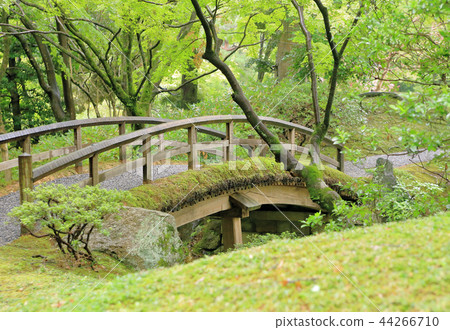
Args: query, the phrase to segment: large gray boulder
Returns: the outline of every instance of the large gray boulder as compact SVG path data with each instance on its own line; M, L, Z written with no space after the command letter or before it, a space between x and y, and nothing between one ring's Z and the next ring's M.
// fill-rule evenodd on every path
M109 216L104 220L102 229L108 231L108 236L97 230L91 234L90 245L91 249L106 253L140 270L165 266L170 266L176 263L182 262L185 258L185 250L176 228L175 220L170 214L148 209L126 207L118 213Z

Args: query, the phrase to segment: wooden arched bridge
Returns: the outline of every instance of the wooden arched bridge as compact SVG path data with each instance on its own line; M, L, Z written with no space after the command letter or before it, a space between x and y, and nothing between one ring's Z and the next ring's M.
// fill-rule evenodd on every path
M17 159L5 160L0 163L0 172L18 167L21 201L27 200L28 196L24 192L25 188L33 188L35 182L74 164L77 172L81 173L83 160L89 159L89 178L79 185L94 185L125 172L131 167L142 168L143 183L152 182L154 162L166 160L178 155L188 154L188 169L200 170L199 152L204 152L221 157L224 162L236 159L235 146L241 146L247 149L250 157L254 156L256 147L263 153L268 151L262 140L251 137L247 138L238 138L234 133L234 123L247 123L246 117L237 115L218 115L178 120L172 120L148 117L123 117L76 120L53 124L0 135L0 144L19 142L23 152ZM244 192L234 192L202 201L196 207L190 206L173 212L178 226L203 217L220 212L228 211L224 221L224 241L239 242L240 218L264 204L270 203L300 205L314 209L319 209L318 205L312 202L305 188L294 185L281 186L276 184L277 189L270 186L248 189ZM74 144L66 147L34 154L32 154L31 138L60 131L74 130ZM312 130L297 124L270 117L261 117L262 121L269 126L281 127L289 132L287 140L283 142L284 148L292 153L307 153L307 149L296 144L296 135L311 136ZM119 125L119 135L90 145L82 145L82 128L103 125ZM103 172L99 172L98 161L99 155L115 148L119 149L119 165ZM323 161L343 171L344 161L341 145L336 145L327 137L323 144L336 150L336 158L320 155ZM126 160L126 148L131 145L141 145L142 157L132 161ZM171 141L163 139L165 133L179 130L187 130L186 141ZM152 126L126 134L125 124L147 124ZM43 165L33 167L33 163L56 158ZM225 126L223 131L211 128L204 125ZM198 133L207 135L199 142ZM231 233L228 240L226 233Z

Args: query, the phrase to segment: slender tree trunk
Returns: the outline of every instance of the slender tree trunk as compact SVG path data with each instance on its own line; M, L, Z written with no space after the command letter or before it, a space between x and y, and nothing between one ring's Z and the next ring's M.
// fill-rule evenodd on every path
M21 114L20 101L20 97L17 84L18 80L17 76L16 59L15 57L9 57L9 68L7 72L8 82L9 82L8 86L8 90L10 95L10 104L13 116L12 115L13 123L13 127L14 131L19 131L22 129Z
M283 163L286 169L296 176L302 177L305 181L312 200L316 202L326 211L331 212L334 207L334 202L340 200L340 196L334 191L327 186L323 180L320 172L315 165L311 166L305 166L298 162L296 158L281 145L277 136L272 133L260 119L253 109L249 101L246 97L238 81L232 71L227 64L220 59L218 52L219 41L214 24L214 19L208 22L205 17L200 6L196 0L191 0L200 21L205 32L206 40L206 48L203 57L220 70L227 80L233 91L232 98L240 107L246 116L248 121L259 135L270 147L275 156L276 161Z
M3 56L2 61L0 65L0 80L2 80L6 73L9 64L10 50L11 39L7 36L3 36ZM1 161L6 161L9 159L8 146L7 144L0 144L0 151ZM6 129L3 120L3 114L0 107L0 134L6 134ZM0 22L3 23L8 23L8 19L7 14L4 10L1 11ZM4 176L6 182L11 181L11 170L4 170L5 178ZM6 32L6 28L2 27L1 31Z
M44 44L41 36L36 33L32 33L33 36L38 46L41 57L46 69L44 73L34 55L32 48L27 39L23 35L15 34L15 36L21 44L31 64L37 75L40 86L48 96L50 100L50 104L55 118L58 122L64 121L68 118L62 107L59 87L56 78L56 74L52 58L48 46ZM22 19L23 24L30 29L34 29L30 22L25 19ZM12 28L10 32L16 32Z
M311 93L313 105L313 110L315 121L316 130L318 129L321 123L320 111L318 95L317 86L317 77L314 62L312 51L312 38L311 34L307 28L305 23L304 12L304 7L299 5L296 0L291 0L298 13L299 18L299 22L302 32L305 37L305 43L307 54L308 63L309 69L309 73L311 81ZM320 164L320 139L314 138L314 134L311 140L312 149L310 153L313 164Z
M182 88L182 100L181 105L183 108L187 108L188 104L193 104L198 103L198 86L197 82L192 82L185 84ZM185 75L183 73L182 77L181 84L185 83L185 82L190 79ZM196 68L191 64L190 63L188 69L191 71L196 71Z
M278 44L278 48L276 56L276 69L275 73L278 81L283 80L288 74L291 67L293 63L292 59L287 58L287 54L288 55L292 49L295 43L290 40L294 37L293 33L294 29L287 21L283 21L283 30Z
M96 115L97 118L101 118L101 115L98 108L99 100L99 90L97 87L96 92L96 102L93 103L94 108Z
M260 45L258 57L260 65L257 68L257 74L258 72L257 79L260 83L261 82L263 81L265 73L265 71L261 64L264 58L264 49L265 41L264 43L265 37L265 33L260 33Z
M280 34L279 30L269 39L270 40L266 43L262 41L265 40L260 38L261 43L261 46L259 56L260 61L261 61L265 63L269 63L270 57L273 51L276 47L279 42ZM265 68L260 67L259 69L258 67L258 75L257 77L258 81L263 82L265 75L267 71L263 69ZM265 34L261 34L261 36L259 37L265 37ZM266 44L265 49L264 51L263 47L265 43Z
M75 104L74 100L73 95L72 85L70 76L72 76L72 67L71 58L65 53L63 52L61 53L66 69L70 73L68 73L61 69L61 74L63 90L64 100L66 108L66 113L68 113L71 120L75 120L76 118ZM68 37L62 34L58 34L58 39L61 46L65 49L69 49L68 41ZM61 32L66 32L66 30L62 23L62 18L57 18L56 20L57 30Z
M198 103L198 85L196 81L195 82L185 83L190 79L188 75L182 74L181 84L183 85L181 89L182 95L181 106L186 109L188 105ZM192 28L193 24L189 24L182 27L177 37L178 42L183 39L188 35ZM193 60L197 51L194 49L193 53L187 61L188 68L188 72L196 72L197 70L193 64ZM192 11L189 21L193 21L195 19L196 15L195 11ZM182 84L187 83L184 85Z

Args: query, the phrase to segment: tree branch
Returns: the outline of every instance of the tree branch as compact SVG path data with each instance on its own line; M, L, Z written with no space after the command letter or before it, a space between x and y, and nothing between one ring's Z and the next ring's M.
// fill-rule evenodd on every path
M152 52L160 43L160 41L157 41L156 44L149 49L149 54L150 56L149 61L149 65L147 70L143 78L140 83L134 96L136 98L139 94L147 79L150 81L150 79L148 79L148 75L150 72L152 68L152 59L153 57Z
M311 87L313 106L313 110L315 115L315 119L316 125L320 125L320 112L318 96L317 85L317 78L316 73L312 51L312 39L311 34L308 30L305 23L304 14L304 7L299 5L296 0L291 0L292 4L296 9L298 13L299 17L299 23L306 40L305 45L306 45L307 55L309 67L310 72L309 72L311 79Z

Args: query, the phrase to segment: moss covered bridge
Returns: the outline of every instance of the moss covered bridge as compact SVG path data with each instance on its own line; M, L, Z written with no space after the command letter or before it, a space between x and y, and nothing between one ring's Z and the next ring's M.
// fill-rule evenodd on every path
M292 220L286 214L295 215L296 221L300 215L304 219L307 215L319 211L321 207L312 201L304 181L300 178L292 176L271 158L257 157L244 160L208 166L199 171L190 170L131 189L132 199L129 203L131 206L167 212L174 216L177 227L182 226L211 215L219 215L222 219L223 242L226 249L242 242L241 219L249 218L254 210L267 221L280 220L286 222ZM345 174L329 167L324 167L324 181L345 199L353 199L352 195L341 189L341 185L349 182L350 178ZM281 205L290 211L294 206L295 212L278 212ZM265 206L275 208L277 212L260 210ZM267 226L263 231L272 231ZM300 229L300 222L296 226Z

